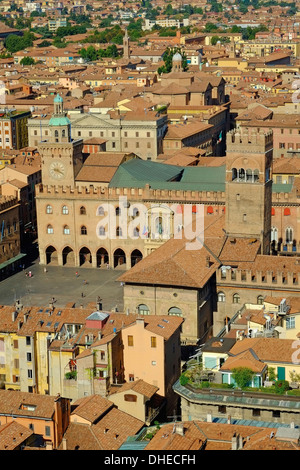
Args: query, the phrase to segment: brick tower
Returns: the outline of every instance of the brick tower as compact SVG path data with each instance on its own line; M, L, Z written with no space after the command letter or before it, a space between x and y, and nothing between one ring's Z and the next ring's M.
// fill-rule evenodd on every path
M63 98L58 94L54 99L54 112L49 122L49 132L50 136L49 141L40 142L39 149L42 159L42 183L52 185L61 184L73 186L76 177L83 163L83 156L82 151L83 147L83 143L82 139L78 140L73 140L71 136L71 123L67 116L63 106Z
M246 129L237 129L239 130L230 131L227 135L226 178L226 217L225 228L228 236L236 238L255 238L261 241L261 254L270 254L272 190L272 167L273 145L273 132L265 133L257 130L251 133Z

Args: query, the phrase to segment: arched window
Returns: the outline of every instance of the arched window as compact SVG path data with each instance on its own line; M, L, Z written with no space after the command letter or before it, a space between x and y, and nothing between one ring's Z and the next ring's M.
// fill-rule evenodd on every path
M47 233L49 234L53 234L54 233L53 226L52 225L48 225L47 228Z
M59 135L58 130L55 130L55 137L58 137Z
M240 303L240 298L239 294L235 293L233 296L233 303Z
M287 227L285 233L286 243L292 243L293 241L293 229L291 227Z
M218 295L218 302L225 302L226 298L225 294L223 292L219 292Z
M63 228L63 234L68 235L70 234L70 229L68 225L65 225Z
M271 242L273 241L277 242L278 240L278 229L276 227L272 227L271 230Z
M81 235L87 235L87 230L86 226L82 226L81 229Z
M135 217L139 216L139 212L138 208L133 208L133 216Z
M182 312L180 308L176 307L173 307L169 309L168 314L168 315L175 316L182 316Z
M251 169L247 169L246 172L246 180L247 182L251 182L253 181L252 177L253 179L253 173Z
M106 227L100 226L99 231L99 236L105 236L105 235L106 231L105 233L105 228Z
M122 231L121 227L117 227L116 231L116 235L117 237L121 237L122 235Z
M237 169L236 168L232 168L232 181L237 179Z
M80 209L80 215L86 215L86 208L83 206L81 206Z
M241 181L245 181L245 171L242 167L240 170L239 168L238 176L238 180Z
M52 214L53 212L52 206L51 205L47 205L46 208L46 213L48 214Z
M255 182L259 181L259 170L257 169L255 169L253 173L254 181Z
M116 216L117 216L121 215L121 211L120 207L116 207L115 212Z
M62 208L62 214L66 215L69 214L69 211L67 206L65 204Z
M264 301L264 297L261 295L260 294L257 298L257 304L259 305L263 305Z
M97 211L97 215L99 216L103 216L105 211L104 212L104 208L101 206L99 206Z
M62 137L65 137L65 129L63 129L62 132Z
M139 228L138 227L134 227L133 232L133 237L134 237L138 238L139 236Z
M144 304L140 304L138 307L138 314L143 315L149 315L150 313L149 307L148 306Z
M155 223L156 233L161 234L162 234L164 230L163 229L163 221L162 217L157 217Z

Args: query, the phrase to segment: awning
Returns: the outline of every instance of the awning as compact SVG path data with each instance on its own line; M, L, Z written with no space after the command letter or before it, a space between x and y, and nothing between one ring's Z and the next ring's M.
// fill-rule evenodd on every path
M21 253L16 256L0 264L0 270L1 270L12 264L17 261L21 260L22 259L27 255Z
M207 214L213 214L214 211L212 206L208 206L207 210Z
M290 215L291 213L290 208L285 208L284 211L284 215Z
M275 208L272 208L271 213L272 216L276 215L275 214Z

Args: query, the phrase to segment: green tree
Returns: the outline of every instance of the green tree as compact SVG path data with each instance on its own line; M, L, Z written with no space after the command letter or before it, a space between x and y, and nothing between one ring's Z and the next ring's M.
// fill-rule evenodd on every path
M28 56L21 59L20 64L23 65L31 65L35 64L35 62L33 58Z
M232 376L238 387L242 389L246 388L251 383L254 373L250 368L244 367L240 367L233 369L233 371Z
M163 57L163 58L165 65L161 67L158 68L158 72L159 74L164 73L169 73L172 69L172 60L175 53L180 53L182 57L182 70L185 71L189 68L188 67L186 55L179 47L174 47L176 48L167 48L167 49Z
M5 44L7 51L14 53L20 50L22 50L33 46L34 34L33 34L29 32L25 32L23 36L19 36L14 34L10 34L6 39Z

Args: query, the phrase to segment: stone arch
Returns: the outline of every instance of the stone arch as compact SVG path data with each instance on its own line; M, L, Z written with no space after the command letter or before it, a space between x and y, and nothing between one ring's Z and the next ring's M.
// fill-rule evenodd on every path
M136 249L132 251L131 256L131 267L132 267L141 260L143 259L143 256L140 250Z
M57 265L58 263L58 254L56 249L53 245L49 245L46 249L45 251L46 257L46 264Z
M107 250L104 248L102 247L97 250L96 255L97 263L97 267L100 267L109 264L109 256Z
M74 266L75 264L75 255L74 251L70 246L66 246L62 251L62 263L63 265L67 265Z
M121 266L126 267L126 256L124 251L120 248L119 248L114 251L114 261L113 259L114 264L114 268L121 267Z
M90 249L85 246L81 248L79 252L79 265L84 267L88 266L92 264L92 255Z

